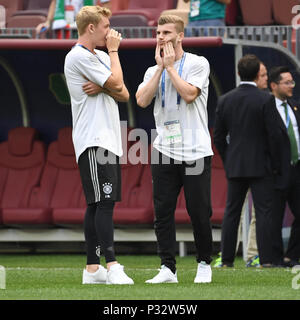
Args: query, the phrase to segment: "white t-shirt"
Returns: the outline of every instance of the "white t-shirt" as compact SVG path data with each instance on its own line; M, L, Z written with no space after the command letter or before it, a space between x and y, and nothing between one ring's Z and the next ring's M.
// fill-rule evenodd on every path
M79 157L88 147L97 146L104 148L119 156L123 155L122 147L120 122L118 106L114 99L105 93L101 93L93 96L89 96L83 91L82 86L87 80L85 78L103 87L105 83L111 74L110 67L110 57L104 52L99 50L95 50L97 56L83 47L77 45L66 55L64 70L69 91L71 98L73 129L72 134L76 157L76 161L78 162ZM99 59L103 62L102 64Z
M213 154L210 135L208 127L208 121L207 106L209 79L210 68L207 59L187 52L183 66L181 78L187 82L193 85L201 90L201 94L189 105L181 98L178 113L177 112L177 92L170 79L167 72L165 74L165 108L162 107L162 78L160 81L160 85L155 97L154 116L158 135L154 141L153 145L158 151L171 158L181 161L193 161ZM174 115L178 114L178 120L179 120L181 129L182 141L171 145L166 143L164 139L164 123L174 119ZM139 87L146 85L148 81L152 78L158 66L149 67L145 74L143 83L141 83ZM181 59L174 62L175 70L179 70ZM170 114L173 119L169 118Z

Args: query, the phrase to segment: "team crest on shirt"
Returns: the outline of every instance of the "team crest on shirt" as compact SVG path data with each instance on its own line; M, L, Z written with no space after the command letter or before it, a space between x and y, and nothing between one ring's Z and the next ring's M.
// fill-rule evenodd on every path
M97 246L96 249L96 254L99 258L101 254L100 247L101 246Z
M104 192L106 196L105 196L106 198L110 198L110 194L112 193L112 184L110 183L105 183L101 185L103 186L103 191Z

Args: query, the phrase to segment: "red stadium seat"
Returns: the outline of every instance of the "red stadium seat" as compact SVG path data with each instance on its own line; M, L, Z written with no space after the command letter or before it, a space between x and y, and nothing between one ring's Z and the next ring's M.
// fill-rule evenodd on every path
M7 28L31 28L35 27L40 23L45 22L48 14L48 10L51 2L51 0L29 0L24 2L24 6L23 10L18 10L13 13L10 19L7 24Z
M2 219L4 224L21 224L30 222L35 223L43 223L50 221L50 212L46 212L41 210L30 209L30 201L34 188L38 186L45 161L45 147L43 142L37 140L37 131L33 128L18 127L9 131L8 137L8 141L0 144L0 197L0 206L2 210Z
M244 25L269 25L273 24L272 11L272 0L239 0Z
M51 143L48 150L47 159L41 182L40 190L36 191L34 202L32 200L32 205L37 206L46 206L52 210L52 220L54 224L82 224L85 211L85 204L83 200L83 194L79 171L75 158L74 148L72 141L72 127L67 127L59 130L58 136L58 140Z
M229 3L226 7L226 14L225 19L226 25L233 26L235 26L237 23L237 19L239 8L238 0L231 0L230 5Z
M10 18L9 22L7 24L7 28L33 28L37 26L37 25L46 21L46 17L41 15L17 15L19 16L14 16Z
M213 211L211 219L212 224L220 225L222 222L224 214L226 204L227 190L227 181L225 172L221 158L213 144L214 155L212 159L211 184L211 189L212 211Z
M152 194L152 183L150 163L149 161L148 164L144 164L140 163L136 164L129 163L121 165L122 179L122 201L117 203L114 210L114 220L115 224L140 224L152 224L154 215L153 213ZM141 150L141 152L148 152L148 160L150 156L149 151L151 147L145 146L139 141L134 144L137 150Z
M0 0L0 5L4 6L6 14L6 24L9 22L12 16L16 11L21 10L22 10L23 6L23 0Z
M212 145L214 154L212 158L211 181L211 194L212 208L212 212L211 223L217 225L221 225L223 218L226 204L227 190L227 183L226 176L222 161L220 156L213 143ZM177 224L190 224L190 218L187 212L186 207L184 193L183 188L179 195L175 212L175 220ZM212 137L212 131L211 134Z
M126 15L113 15L110 19L110 25L113 27L127 27L134 26L132 27L139 26L148 26L148 21L146 17L141 15L135 15L130 14Z
M176 15L180 17L184 20L184 24L185 26L188 24L190 8L190 1L186 2L183 0L178 0L177 3L176 9L173 9L165 10L160 14L166 15L170 15L168 14L175 15Z
M117 203L115 207L113 219L115 224L128 225L134 225L132 224L143 225L152 224L154 215L153 213L152 196L152 186L150 165L137 165L122 167L122 201Z
M113 0L110 5L110 9L114 15L114 12L122 10L124 10L128 9L129 1L131 0Z
M130 0L129 2L128 9L124 10L118 10L113 12L114 17L115 16L120 15L139 15L144 16L147 18L149 27L150 26L155 26L160 15L162 11L169 9L173 9L174 7L174 0L163 0L165 1L157 0L151 0L153 1L145 0Z
M300 4L299 0L284 0L286 1L278 0L272 0L273 15L276 24L285 25L291 25L292 23L292 19L296 15L292 13L292 8L297 5L300 5Z
M49 5L50 7L51 0L23 0L24 4L24 10L17 11L14 15L24 14L33 15L48 15Z

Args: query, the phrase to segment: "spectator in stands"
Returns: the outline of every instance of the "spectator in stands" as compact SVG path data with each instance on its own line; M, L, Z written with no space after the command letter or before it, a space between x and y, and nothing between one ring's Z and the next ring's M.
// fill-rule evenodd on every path
M133 280L126 275L121 265L116 261L113 244L113 209L116 201L120 201L121 188L120 175L120 168L118 157L122 155L121 131L118 107L115 100L125 101L129 99L128 91L124 84L122 71L118 55L118 51L121 35L116 31L109 28L109 18L111 14L109 9L98 6L84 6L77 15L76 20L79 37L77 43L67 55L65 61L65 75L71 98L73 126L73 143L82 181L83 188L88 207L85 214L84 225L84 231L87 248L87 265L83 272L83 284L103 283L112 284L133 284ZM100 251L105 255L107 270L100 264ZM108 54L102 51L96 50L96 46L107 46ZM97 83L97 92L92 88ZM92 81L85 87L88 79Z
M155 228L158 244L158 252L161 259L161 268L158 274L152 279L146 281L146 283L177 283L176 262L175 258L176 248L176 235L174 214L179 193L183 185L187 209L192 222L197 253L198 267L194 283L211 282L212 278L211 266L212 236L210 217L212 212L210 194L211 162L212 153L210 136L208 128L207 103L210 67L207 58L183 51L182 42L184 35L184 21L179 17L171 14L159 17L157 31L157 44L155 54L156 65L146 71L143 82L138 88L136 95L138 106L147 107L155 96L154 114L158 136L154 142L154 148L151 159L152 163L153 192L155 212Z
M76 14L77 14L82 6L91 5L100 5L105 7L109 7L110 0L52 0L49 7L48 14L46 22L39 24L36 28L37 35L49 29L51 25L53 30L65 28L68 24L72 28L76 28L75 21Z
M251 220L249 228L248 236L247 249L247 258L246 267L259 267L260 265L257 247L256 236L256 225L255 210L252 204L251 216ZM259 89L264 90L268 90L268 76L266 66L261 61L259 72L255 80L254 81ZM242 227L242 222L244 210L243 206L242 213L242 215L240 220L238 232L238 239L236 249L237 252L240 240L240 235ZM221 255L215 262L214 267L222 267L222 260ZM249 203L245 202L244 206L247 205Z
M300 160L300 106L292 99L293 91L295 84L292 75L287 67L273 67L269 74L269 81L271 90L273 95L266 106L269 113L270 125L274 127L273 132L276 137L276 143L274 151L279 162L279 173L275 179L275 194L271 228L272 232L273 252L273 262L274 266L279 266L292 267L299 264L300 252ZM283 249L282 232L282 227L286 204L288 204L294 217L287 249L285 253Z
M258 89L254 81L258 75L260 67L260 60L255 55L246 55L238 62L238 70L241 81L240 86L220 97L216 111L216 119L214 129L214 143L222 158L228 182L228 189L226 207L222 226L221 247L223 267L232 267L234 260L236 249L238 226L242 208L249 187L252 194L256 216L257 245L261 266L268 267L272 266L270 229L273 195L273 173L276 167L269 143L271 139L266 128L267 119L265 109L265 104L270 98L270 94Z
M225 23L226 5L230 4L231 0L183 0L186 2L190 1L190 5L189 22L187 26L187 31L186 36L195 36L199 35L198 32L192 34L192 30L188 28L193 27L225 27ZM207 28L204 28L204 34L205 36L209 35ZM216 32L213 32L211 35L216 35Z

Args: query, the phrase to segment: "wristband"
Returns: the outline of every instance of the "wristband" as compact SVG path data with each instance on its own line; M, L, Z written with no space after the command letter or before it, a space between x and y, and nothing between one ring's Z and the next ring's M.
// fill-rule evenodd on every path
M118 50L110 50L112 51L108 51L108 53L114 52L118 52Z

